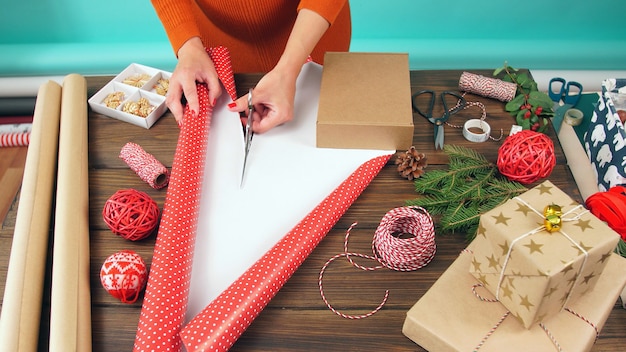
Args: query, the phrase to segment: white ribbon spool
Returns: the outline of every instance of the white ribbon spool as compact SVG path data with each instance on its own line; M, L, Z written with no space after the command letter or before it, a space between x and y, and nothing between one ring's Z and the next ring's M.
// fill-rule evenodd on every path
M465 122L463 128L463 136L469 141L478 143L487 141L490 135L491 129L490 125L483 120L479 119L470 119ZM484 133L475 133L469 130L471 128L477 128L481 129Z

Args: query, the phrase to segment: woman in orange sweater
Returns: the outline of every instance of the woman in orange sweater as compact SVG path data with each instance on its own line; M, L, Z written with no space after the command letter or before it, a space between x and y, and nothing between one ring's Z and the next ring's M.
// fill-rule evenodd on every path
M178 63L170 80L170 88L166 102L180 126L184 110L181 101L183 93L194 114L199 108L195 82L202 82L208 85L210 103L214 104L222 92L213 63L207 54L205 48L221 45L230 49L234 72L266 72L255 88L253 98L255 113L252 129L257 133L261 133L293 119L293 105L296 87L296 80L302 66L310 55L317 63L322 63L324 52L329 51L346 51L350 48L351 22L348 0L231 0L227 1L195 0L152 0L153 5L163 25L178 59ZM247 96L228 105L230 110L236 112L247 111Z

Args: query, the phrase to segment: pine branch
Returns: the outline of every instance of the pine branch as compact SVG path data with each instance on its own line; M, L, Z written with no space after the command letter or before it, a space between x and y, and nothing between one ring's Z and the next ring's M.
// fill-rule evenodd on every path
M454 145L446 145L444 149L449 159L449 170L433 170L427 172L414 182L416 191L424 196L406 202L407 205L420 206L426 209L433 215L441 215L440 222L437 227L446 232L465 232L469 241L474 238L478 227L480 216L484 213L502 204L511 198L526 191L525 187L519 183L510 181L499 174L495 165L487 160L484 156L471 149Z

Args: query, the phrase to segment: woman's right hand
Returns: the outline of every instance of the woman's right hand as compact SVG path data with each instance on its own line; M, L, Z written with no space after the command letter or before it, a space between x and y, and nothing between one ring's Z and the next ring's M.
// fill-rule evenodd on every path
M193 37L183 44L178 52L178 62L170 79L170 83L166 100L166 104L174 116L179 126L183 123L183 118L184 108L181 101L183 93L193 116L199 112L199 104L196 83L203 83L207 85L209 96L209 103L212 107L221 93L221 87L214 64L206 51L202 42L199 37Z

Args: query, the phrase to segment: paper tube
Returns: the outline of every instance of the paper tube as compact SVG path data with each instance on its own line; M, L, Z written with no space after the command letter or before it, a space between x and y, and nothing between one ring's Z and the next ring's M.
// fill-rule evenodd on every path
M65 77L63 82L61 108L61 120L60 125L54 238L52 276L49 351L91 351L91 309L89 279L88 169L87 114L87 90L85 78L77 74L72 74Z
M179 334L186 311L191 274L191 268L199 211L201 190L209 129L213 109L208 103L208 91L205 85L198 84L200 108L196 117L187 107L184 114L183 123L174 157L167 193L157 237L134 346L134 351L177 351L182 349L182 343ZM230 68L230 59L225 48L219 47L208 51L215 64L219 76L230 96L235 100L234 77Z
M41 85L38 92L34 113L31 140L26 159L7 274L0 323L0 350L9 352L18 351L37 351L43 290L50 223L53 190L56 170L61 94L61 85L50 81Z
M372 159L361 166L327 197L249 269L182 329L181 337L188 351L227 351L248 327L314 249L387 162L392 155L387 155Z

